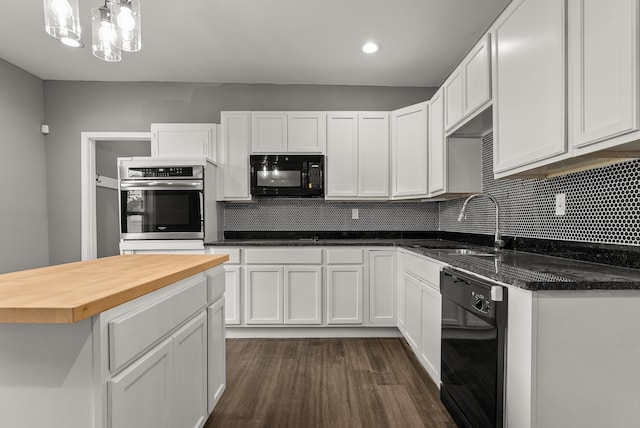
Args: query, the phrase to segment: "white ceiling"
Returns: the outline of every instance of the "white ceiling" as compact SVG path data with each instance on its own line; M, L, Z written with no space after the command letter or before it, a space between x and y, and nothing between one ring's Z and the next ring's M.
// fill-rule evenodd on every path
M511 0L187 0L142 0L142 52L124 54L120 63L105 63L91 54L90 9L104 3L99 0L79 0L84 49L66 47L45 33L42 0L0 0L3 18L0 27L0 57L46 80L152 81L242 83L319 84L393 86L439 86L504 8ZM383 45L381 51L372 57L359 52L359 46L368 39L374 39Z

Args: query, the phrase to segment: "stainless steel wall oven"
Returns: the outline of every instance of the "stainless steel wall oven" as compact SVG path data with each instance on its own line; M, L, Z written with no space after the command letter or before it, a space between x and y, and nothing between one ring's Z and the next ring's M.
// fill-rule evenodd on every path
M215 205L214 198L208 197L205 176L209 174L215 174L215 169L205 169L205 162L198 164L168 160L134 160L121 160L119 168L120 220L120 236L122 240L204 239L208 232L215 231L217 225L208 225L207 221L210 216L216 221Z

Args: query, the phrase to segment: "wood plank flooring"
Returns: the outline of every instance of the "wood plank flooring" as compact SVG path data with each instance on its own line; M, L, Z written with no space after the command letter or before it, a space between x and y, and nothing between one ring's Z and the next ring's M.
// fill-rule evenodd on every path
M399 338L383 339L227 339L227 389L204 428L233 427L281 427L285 428L342 427L356 428L387 427L456 427L440 401L438 389Z

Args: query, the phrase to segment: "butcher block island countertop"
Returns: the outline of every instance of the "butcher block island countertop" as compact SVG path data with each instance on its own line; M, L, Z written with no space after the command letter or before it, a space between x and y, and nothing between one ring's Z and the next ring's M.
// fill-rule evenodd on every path
M9 273L0 275L0 323L74 323L134 299L221 264L229 259L228 255L145 255L123 255Z

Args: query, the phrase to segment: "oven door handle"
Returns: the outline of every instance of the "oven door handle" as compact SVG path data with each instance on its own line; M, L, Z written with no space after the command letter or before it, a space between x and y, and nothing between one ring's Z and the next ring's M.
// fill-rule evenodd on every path
M202 181L120 181L120 190L203 190L203 185Z

